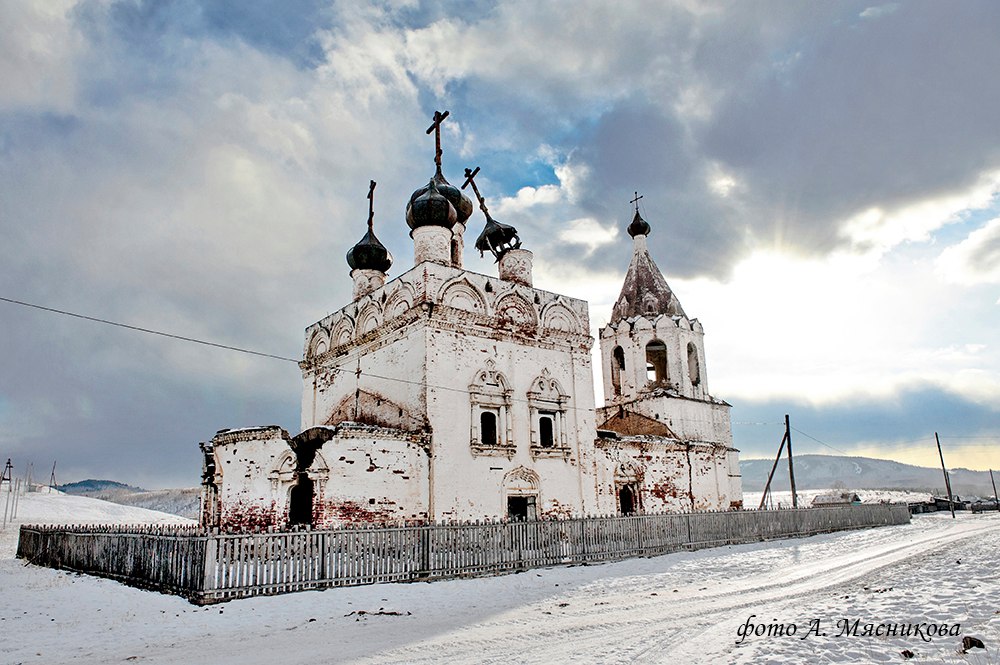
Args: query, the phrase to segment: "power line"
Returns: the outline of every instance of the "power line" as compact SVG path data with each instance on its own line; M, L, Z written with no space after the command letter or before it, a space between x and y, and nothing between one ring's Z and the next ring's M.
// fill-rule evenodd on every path
M299 360L268 353L261 352L156 330L89 316L4 297L0 296L1 301L49 312L126 329L199 344L211 347L241 352L247 354L290 362L298 364ZM368 372L352 370L346 367L335 367L329 368L333 373L342 372L377 379L396 382L439 390L471 394L468 389L439 385L393 377L384 376ZM564 405L565 410L588 412L596 412L596 408L583 408ZM527 399L511 397L511 401L530 403Z
M225 349L262 357L266 357L298 364L299 360L276 355L208 341L199 339L131 325L43 306L0 296L0 301L6 302L40 310L72 317L113 326L122 328L213 347Z
M800 434L820 444L840 453L844 455L849 455L849 453L839 449L816 438L792 426L791 429Z

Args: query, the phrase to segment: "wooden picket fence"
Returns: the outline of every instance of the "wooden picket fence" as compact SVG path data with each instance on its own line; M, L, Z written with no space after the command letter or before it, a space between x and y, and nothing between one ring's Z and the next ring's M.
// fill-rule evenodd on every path
M606 561L678 551L910 522L910 514L905 504L878 504L785 510L714 512L511 522L450 523L408 526L380 526L238 534L219 533L192 527L50 526L22 525L17 555L30 563L112 578L131 585L180 595L199 605L252 596L343 586L501 574L548 566Z

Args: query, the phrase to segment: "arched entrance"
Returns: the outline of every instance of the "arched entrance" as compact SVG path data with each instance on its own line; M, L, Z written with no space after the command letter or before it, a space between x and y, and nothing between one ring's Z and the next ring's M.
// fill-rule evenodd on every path
M297 483L290 489L289 504L289 525L311 525L313 516L314 483L305 473L299 473Z

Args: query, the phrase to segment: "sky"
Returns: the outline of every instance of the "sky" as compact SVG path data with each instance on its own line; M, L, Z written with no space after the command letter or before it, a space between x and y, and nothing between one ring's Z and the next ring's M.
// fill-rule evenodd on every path
M535 258L535 286L589 300L593 331L606 324L628 265L633 192L651 229L649 249L685 308L705 326L709 389L732 404L734 442L744 458L774 456L789 413L796 452L874 456L930 466L938 464L933 432L939 432L949 467L1000 468L1000 198L1000 4L993 2L529 2L214 2L206 0L0 0L0 297L291 358L302 356L304 328L351 300L346 252L366 231L368 180L375 179L375 231L396 258L389 278L412 267L413 249L404 220L405 201L433 174L433 139L425 133L435 110L450 110L442 131L444 174L457 184L465 167L481 167L477 183L496 219L515 226ZM198 444L224 428L274 423L298 432L301 373L293 363L147 335L0 301L0 456L46 480L55 461L58 481L106 477L148 487L195 486L201 477ZM469 247L465 267L491 275L497 268ZM477 211L468 232L477 235L483 220Z

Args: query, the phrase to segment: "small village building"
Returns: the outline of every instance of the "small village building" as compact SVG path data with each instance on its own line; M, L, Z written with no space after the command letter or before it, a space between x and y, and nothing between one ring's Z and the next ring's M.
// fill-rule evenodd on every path
M588 303L532 286L532 253L523 247L515 229L493 219L469 169L462 189L450 184L442 174L439 126L448 113L435 115L435 174L411 196L404 215L414 243L414 266L389 280L392 258L374 233L374 181L369 190L368 231L346 256L354 286L352 302L306 328L303 354L301 433L295 436L275 426L223 431L204 444L202 524L236 530L297 524L325 525L489 519L533 519L602 514L731 509L743 506L737 452L732 446L728 404L709 395L702 324L687 316L647 251L646 238L652 229L637 212L628 230L635 249L611 322L599 332L606 405L595 407ZM462 190L471 184L485 222L474 246L495 256L499 272L493 277L463 269L464 234L475 207Z

